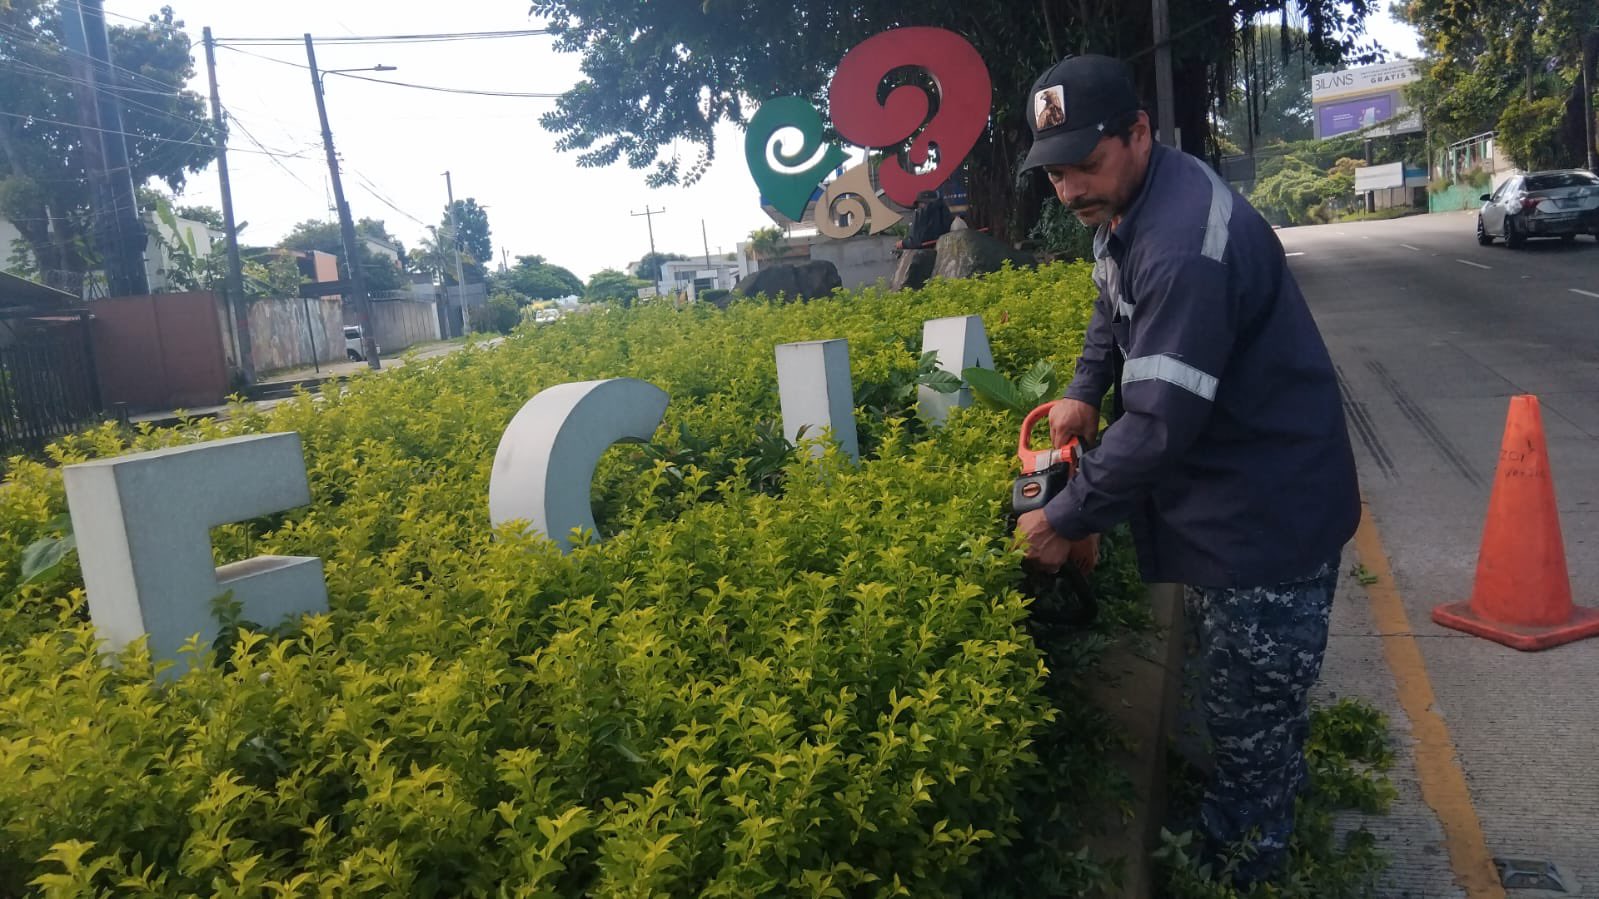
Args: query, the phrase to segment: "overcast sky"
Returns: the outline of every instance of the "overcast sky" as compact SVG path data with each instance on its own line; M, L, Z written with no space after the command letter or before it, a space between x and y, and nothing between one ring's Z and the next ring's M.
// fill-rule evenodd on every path
M554 138L536 120L554 101L434 93L331 76L326 79L329 119L343 164L346 197L356 217L380 218L409 247L442 215L446 201L444 170L451 170L457 199L470 197L487 207L496 253L540 254L586 278L602 268L621 268L650 248L646 220L629 213L666 208L653 220L657 250L702 255L702 218L712 254L730 252L751 230L768 224L743 157L741 132L725 124L718 132L717 160L704 180L691 188L648 189L642 174L621 163L605 169L580 169L573 154L555 151ZM235 208L246 243L272 243L301 220L331 218L326 167L309 75L304 69L257 57L304 65L304 46L242 47L254 56L218 49L219 95L239 127L229 141ZM210 25L217 37L326 36L507 30L534 27L525 0L464 0L452 4L373 2L369 0L169 0L193 37L199 76L191 87L206 93L200 28ZM562 93L580 78L577 55L554 53L549 37L533 37L410 45L318 46L318 64L324 69L393 65L398 71L375 76L437 86L542 93ZM1391 53L1416 54L1415 34L1383 13L1375 16L1369 28ZM162 0L105 0L111 23L127 25L158 10ZM184 203L220 205L215 168L192 178L182 197ZM245 130L267 148L292 157L275 160L256 151Z

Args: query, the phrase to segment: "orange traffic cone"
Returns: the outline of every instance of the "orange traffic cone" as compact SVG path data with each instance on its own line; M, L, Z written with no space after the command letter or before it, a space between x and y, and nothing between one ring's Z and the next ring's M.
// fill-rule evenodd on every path
M1525 651L1540 650L1599 634L1599 610L1573 607L1570 585L1538 400L1534 395L1512 397L1481 545L1473 593L1469 602L1440 605L1433 610L1433 621Z

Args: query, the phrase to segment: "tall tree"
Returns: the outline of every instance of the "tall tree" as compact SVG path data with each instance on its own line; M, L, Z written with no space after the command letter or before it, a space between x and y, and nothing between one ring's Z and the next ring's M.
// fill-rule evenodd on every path
M662 265L667 262L685 260L690 257L674 253L652 252L648 253L635 265L632 273L636 277L651 282L658 282L661 278Z
M1312 139L1314 118L1311 100L1311 77L1316 68L1307 51L1308 36L1302 29L1289 28L1286 43L1281 26L1256 23L1241 34L1234 79L1227 98L1226 113L1220 117L1222 136L1238 148L1293 142Z
M96 217L110 212L93 209L75 92L83 87L63 40L61 11L56 0L9 0L0 3L0 128L0 215L12 222L20 233L31 269L67 287L98 265L89 238ZM178 193L190 175L204 169L214 159L213 132L204 98L185 87L195 75L190 43L171 7L164 7L145 24L109 27L109 47L118 83L106 89L121 105L134 184L156 179Z
M430 273L439 279L440 283L450 286L457 284L455 248L450 240L448 228L430 227L428 234L415 249L410 251L409 260L413 270ZM466 283L483 283L487 277L486 267L463 249L461 256L461 268Z
M1435 135L1445 143L1494 130L1513 161L1528 169L1585 165L1588 143L1583 73L1586 68L1590 88L1599 88L1599 5L1592 0L1529 0L1525 3L1495 3L1490 0L1405 0L1395 11L1418 29L1424 50L1423 81L1409 90L1411 101L1422 109Z
M212 229L218 231L224 230L224 219L220 210L208 205L180 205L175 208L175 214L180 218L203 223Z
M754 229L749 233L746 251L751 257L757 260L776 259L783 251L785 238L782 230L773 225L762 228Z
M544 300L583 295L585 288L583 281L566 268L548 263L544 257L536 255L516 256L516 264L503 274L495 276L494 281L496 289L504 289L531 300Z
M613 269L606 269L595 273L590 279L583 296L584 302L595 302L609 300L615 300L626 306L630 306L636 298L638 289L648 286L647 282L635 278L624 272Z
M712 131L719 122L747 123L754 110L749 104L782 95L802 96L824 111L826 83L845 52L869 36L899 26L921 25L947 28L966 36L987 63L994 86L993 119L969 157L967 181L975 222L1019 237L1026 234L1048 190L1041 178L1018 179L1016 170L1031 139L1023 117L1026 91L1038 74L1066 54L1096 52L1132 59L1144 96L1154 99L1150 4L1115 0L1041 0L1036 4L989 0L927 0L920 2L808 0L780 6L748 0L676 5L617 0L534 0L531 12L547 20L559 50L581 54L584 77L541 120L563 150L577 151L580 166L607 166L624 159L634 169L648 169L648 185L691 184L703 175L720 150ZM1305 24L1304 41L1311 59L1324 64L1372 57L1361 25L1374 0L1183 0L1170 6L1176 91L1174 109L1186 150L1204 155L1208 148L1209 119L1219 93L1231 84L1239 22L1251 21L1261 14L1294 12Z
M343 259L345 255L340 228L337 223L318 220L306 220L297 224L279 244L282 248L305 251L320 251ZM362 242L357 248L368 292L376 293L400 290L406 284L402 267L386 255L375 251ZM402 260L407 259L398 242L387 230L384 221L363 217L356 224L357 238L371 238L396 247Z
M481 265L486 266L493 260L493 249L490 226L486 210L477 204L474 198L455 201L455 225L458 230L457 241L463 253L475 260ZM439 231L449 235L451 224L450 207L446 205Z

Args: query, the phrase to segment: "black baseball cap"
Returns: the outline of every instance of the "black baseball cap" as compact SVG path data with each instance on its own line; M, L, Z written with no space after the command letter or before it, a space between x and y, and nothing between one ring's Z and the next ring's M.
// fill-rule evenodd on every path
M1022 167L1024 171L1046 165L1075 165L1088 156L1108 130L1140 108L1129 68L1121 61L1108 56L1084 55L1062 59L1037 79L1028 94L1024 108L1034 140Z

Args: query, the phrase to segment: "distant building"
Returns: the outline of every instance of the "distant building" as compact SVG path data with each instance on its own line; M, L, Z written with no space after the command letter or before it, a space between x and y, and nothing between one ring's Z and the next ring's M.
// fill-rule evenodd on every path
M660 278L656 283L657 292L663 296L682 292L691 300L696 299L701 291L712 289L732 289L740 277L740 267L737 261L717 259L707 264L703 259L670 261L662 264Z
M143 215L148 236L145 258L146 275L151 293L175 292L183 288L175 282L173 248L192 248L197 261L204 261L215 248L222 246L225 239L224 232L214 229L202 222L176 217L177 230L170 229L155 213L148 212Z
M361 239L369 250L376 255L388 258L392 261L396 268L404 268L399 247L377 238L362 235Z
M177 230L171 229L152 212L146 211L142 216L148 236L144 259L146 277L152 293L174 292L180 289L177 280L173 247L192 247L197 261L204 261L224 238L224 234L202 222L181 218L176 219ZM0 269L8 268L9 261L19 250L30 257L20 231L10 222L0 218ZM104 297L106 292L103 273L96 272L64 278L65 273L45 273L45 281L76 284L81 280L83 298ZM75 285L70 291L78 292Z

